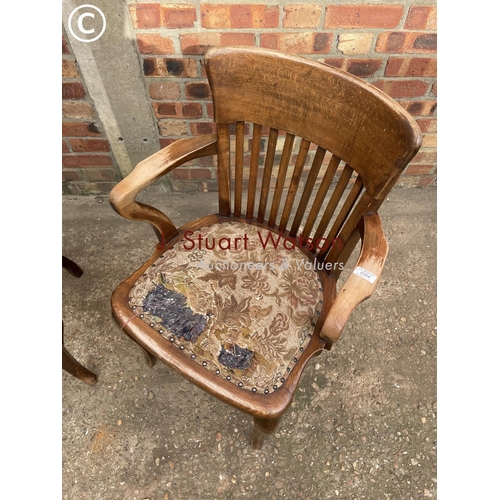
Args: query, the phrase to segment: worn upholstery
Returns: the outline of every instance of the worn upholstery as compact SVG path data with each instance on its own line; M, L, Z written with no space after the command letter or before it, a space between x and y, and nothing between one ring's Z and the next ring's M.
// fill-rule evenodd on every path
M265 394L271 393L283 384L312 336L322 303L323 295L319 278L311 263L300 250L282 236L259 227L241 222L214 224L192 233L187 233L150 266L134 285L129 294L129 301L134 313L184 353L209 370L243 388Z

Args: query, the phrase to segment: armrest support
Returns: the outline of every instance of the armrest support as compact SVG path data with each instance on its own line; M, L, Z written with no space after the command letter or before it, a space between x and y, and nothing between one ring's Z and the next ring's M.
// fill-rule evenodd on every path
M114 187L109 196L109 200L114 209L120 213L120 210L134 202L135 198L140 191L151 184L156 180L180 165L195 158L212 155L217 153L217 138L215 134L204 135L185 139L180 139L157 152L139 163L129 175Z
M356 306L371 295L375 289L382 271L388 251L388 245L384 235L379 215L375 213L371 213L364 216L362 220L363 226L361 231L362 239L362 246L355 270L348 278L345 284L332 305L320 333L321 338L327 343L326 348L330 349L333 343L339 339L350 315Z
M142 161L138 164L130 174L113 188L109 196L109 201L113 209L122 216L130 220L139 220L146 221L152 225L157 235L161 246L178 234L177 230L171 220L159 210L139 202L135 201L137 194L143 189L178 166L195 158L217 154L217 137L214 133L185 139L180 139Z

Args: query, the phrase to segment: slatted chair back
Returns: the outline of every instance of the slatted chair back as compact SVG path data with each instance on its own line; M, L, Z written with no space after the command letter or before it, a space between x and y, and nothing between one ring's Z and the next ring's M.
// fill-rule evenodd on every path
M206 68L212 92L218 143L219 214L223 216L242 218L264 224L292 238L301 238L300 243L309 242L309 248L319 262L333 262L347 259L359 239L358 223L364 214L377 210L398 178L421 144L421 134L416 123L404 109L376 88L356 77L318 62L279 52L254 48L233 47L210 50L206 56ZM331 273L338 277L340 269L333 267Z

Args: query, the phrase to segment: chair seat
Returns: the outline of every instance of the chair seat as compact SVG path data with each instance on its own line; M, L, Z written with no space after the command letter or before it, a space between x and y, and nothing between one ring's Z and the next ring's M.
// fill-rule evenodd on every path
M241 222L220 222L192 231L187 231L149 267L130 289L129 304L136 315L190 358L217 375L244 389L263 394L272 393L284 383L311 339L322 308L323 294L319 277L311 262L301 250L283 236L258 226Z

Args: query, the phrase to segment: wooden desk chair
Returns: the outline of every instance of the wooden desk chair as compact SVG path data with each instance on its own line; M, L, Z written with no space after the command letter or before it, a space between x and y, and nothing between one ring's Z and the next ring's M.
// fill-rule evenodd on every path
M292 399L307 361L338 340L354 307L372 294L382 271L388 249L377 210L421 144L421 131L405 110L379 90L352 75L308 59L265 49L236 47L209 50L206 56L206 67L212 92L217 133L179 140L139 163L131 174L111 190L110 205L125 218L150 222L161 242L149 260L115 289L111 301L114 315L125 331L146 350L152 364L157 358L212 395L254 417L253 447L260 448L264 435L274 431ZM134 200L138 192L184 162L212 154L218 158L219 213L201 218L178 228L162 212ZM357 266L337 295L336 280L361 236L362 244ZM246 149L246 135L252 134Z

